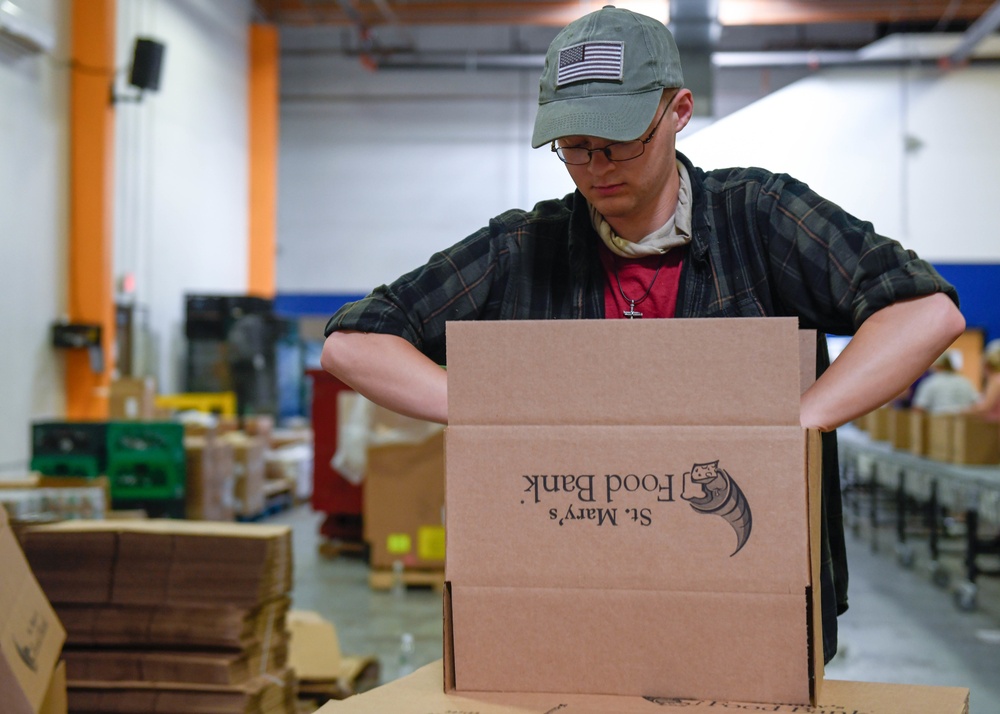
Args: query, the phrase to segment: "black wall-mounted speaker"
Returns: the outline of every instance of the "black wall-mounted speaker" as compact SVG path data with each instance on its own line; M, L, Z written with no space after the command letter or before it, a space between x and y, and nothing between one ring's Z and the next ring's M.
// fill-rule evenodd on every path
M136 38L132 66L129 81L131 85L143 90L158 91L160 83L165 45L152 39L144 38Z

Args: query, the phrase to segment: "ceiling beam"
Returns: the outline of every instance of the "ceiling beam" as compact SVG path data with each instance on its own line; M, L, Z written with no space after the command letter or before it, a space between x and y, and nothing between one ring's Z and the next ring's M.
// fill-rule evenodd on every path
M531 25L560 27L606 4L606 0L530 0L469 2L457 0L413 0L393 3L389 12L386 0L357 0L346 5L342 0L257 0L258 9L273 22L286 25L307 25L353 26L360 23L373 28L384 24L412 25ZM772 0L718 0L718 21L729 26L754 25L821 24L853 22L895 23L900 22L937 22L950 12L951 20L971 22L988 11L993 3L989 0L962 0L956 10L948 0ZM660 4L645 0L623 0L618 4L643 12L645 3L651 6Z

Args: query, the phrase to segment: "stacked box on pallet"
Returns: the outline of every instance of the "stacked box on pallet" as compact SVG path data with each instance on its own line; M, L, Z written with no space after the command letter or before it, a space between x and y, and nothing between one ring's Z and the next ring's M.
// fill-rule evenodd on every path
M265 482L266 478L265 456L267 445L266 437L259 435L251 435L241 431L230 431L220 435L220 440L232 448L233 460L234 494L235 513L240 520L252 520L264 514L266 506Z
M235 512L233 449L230 444L220 439L213 433L209 432L202 435L188 435L183 438L187 458L186 519L193 520L233 521Z
M295 681L287 666L288 635L285 623L291 585L291 532L287 527L246 524L220 524L173 521L82 521L29 528L24 534L24 549L34 572L67 629L66 655L70 710L91 712L162 711L163 702L170 701L169 711L271 714L294 713Z

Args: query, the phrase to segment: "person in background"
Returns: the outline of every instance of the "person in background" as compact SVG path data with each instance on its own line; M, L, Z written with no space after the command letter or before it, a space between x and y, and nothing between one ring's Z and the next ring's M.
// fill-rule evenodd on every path
M919 382L916 387L911 405L913 409L934 414L956 413L966 410L978 400L979 393L970 380L956 371L952 351L947 351L933 363L930 375Z
M328 322L321 362L324 368L376 403L411 417L448 423L445 323L456 320L556 319L627 319L795 316L803 328L853 337L830 367L824 338L819 338L818 380L801 396L800 424L823 432L823 462L821 594L825 659L833 658L837 647L837 615L847 610L847 570L835 428L889 401L911 384L965 329L955 290L929 264L792 177L758 168L701 169L676 150L676 137L693 116L693 94L684 84L676 42L662 21L608 5L566 26L549 45L541 80L531 146L548 146L554 160L562 161L578 190L564 197L540 202L532 210L511 210L402 277L339 310ZM622 368L643 379L671 379L670 372L625 360Z
M992 341L987 347L984 353L983 361L985 374L985 382L983 391L978 401L967 409L965 413L978 415L989 421L1000 422L1000 342Z

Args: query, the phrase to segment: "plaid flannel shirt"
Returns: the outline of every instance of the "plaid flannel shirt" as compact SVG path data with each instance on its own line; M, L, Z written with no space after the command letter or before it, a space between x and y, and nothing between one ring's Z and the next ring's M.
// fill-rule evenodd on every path
M703 171L678 154L689 170L692 187L692 236L682 267L676 317L797 316L802 328L820 331L819 373L829 364L822 333L852 335L871 314L899 300L945 291L957 303L957 292L929 264L789 176L754 168L737 168ZM329 321L325 333L345 329L400 335L438 364L446 364L445 323L451 320L514 319L603 319L605 277L598 254L599 238L593 229L585 199L577 191L561 199L541 202L530 211L511 210L491 220L488 226L429 259L428 263L338 311ZM823 458L822 591L825 659L836 653L836 615L847 609L847 570L835 433L824 434Z

